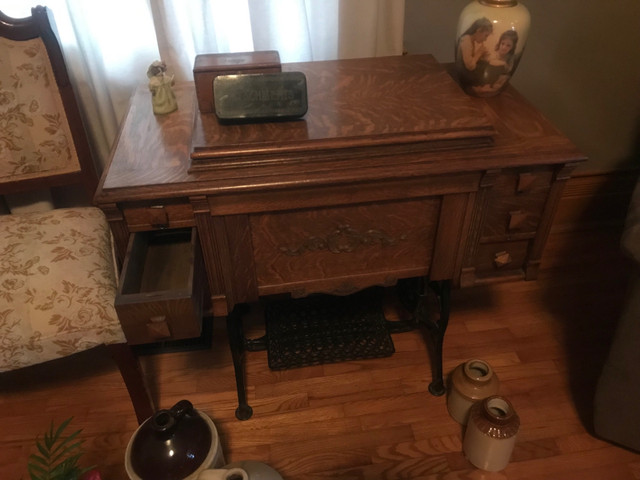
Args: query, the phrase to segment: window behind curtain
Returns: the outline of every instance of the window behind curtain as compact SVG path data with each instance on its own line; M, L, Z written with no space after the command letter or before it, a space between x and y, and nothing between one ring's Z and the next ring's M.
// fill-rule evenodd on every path
M282 63L342 58L402 54L404 0L114 0L105 3L88 0L33 0L34 4L43 3L53 12L65 57L88 127L91 143L100 162L98 169L105 163L134 88L147 83L146 70L154 60L163 59L177 81L191 81L194 56L201 53L221 53L260 50L278 50ZM0 10L12 17L29 17L32 4L27 0L0 0Z

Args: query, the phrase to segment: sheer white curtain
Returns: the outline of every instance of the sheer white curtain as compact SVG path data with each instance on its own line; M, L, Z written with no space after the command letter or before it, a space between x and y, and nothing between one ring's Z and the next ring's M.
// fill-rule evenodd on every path
M178 81L191 80L194 56L201 53L222 53L261 50L278 50L282 62L289 62L392 55L401 54L404 18L404 0L111 0L105 3L88 0L41 0L54 14L64 52L89 126L91 139L101 165L105 162L132 93L138 85L147 83L146 71L149 64L158 59L164 60ZM0 0L0 10L14 18L30 15L31 4L23 0Z

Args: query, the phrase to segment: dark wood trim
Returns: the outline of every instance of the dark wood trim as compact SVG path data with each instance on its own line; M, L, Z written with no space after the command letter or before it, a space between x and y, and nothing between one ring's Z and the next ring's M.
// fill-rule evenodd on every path
M130 396L139 425L153 415L155 411L154 403L149 392L141 366L137 357L129 345L125 343L113 344L106 346L112 358L118 366L123 379Z

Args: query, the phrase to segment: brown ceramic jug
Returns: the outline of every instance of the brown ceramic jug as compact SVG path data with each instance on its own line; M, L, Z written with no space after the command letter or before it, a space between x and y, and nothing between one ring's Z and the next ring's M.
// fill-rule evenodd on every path
M188 400L182 400L168 410L160 410L142 424L131 438L125 453L125 467L130 480L196 480L202 471L223 465L224 461L216 428L211 419L206 415L196 410Z

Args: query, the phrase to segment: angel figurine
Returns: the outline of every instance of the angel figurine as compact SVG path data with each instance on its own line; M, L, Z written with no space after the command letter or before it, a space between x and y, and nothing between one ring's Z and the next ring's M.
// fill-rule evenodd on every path
M165 63L161 61L154 61L149 67L147 71L147 76L149 79L149 86L152 96L153 113L157 115L170 113L176 110L178 107L175 95L172 88L174 82L174 78L166 73L167 68Z

